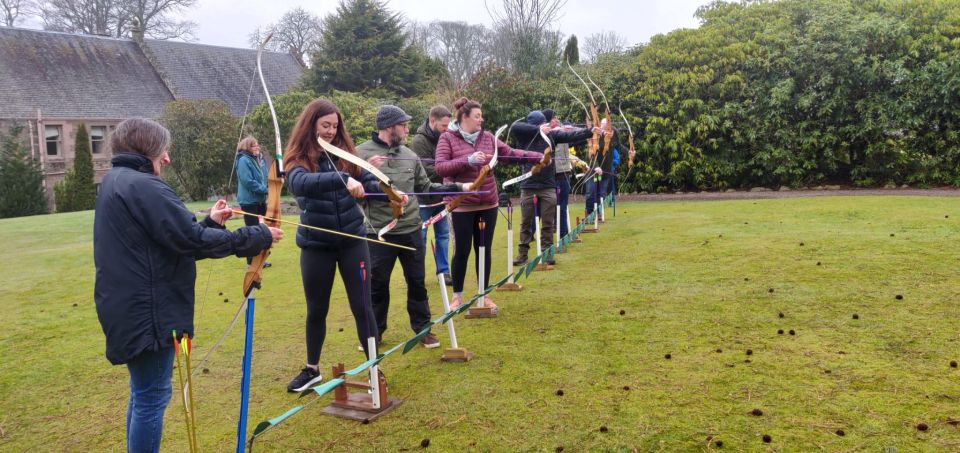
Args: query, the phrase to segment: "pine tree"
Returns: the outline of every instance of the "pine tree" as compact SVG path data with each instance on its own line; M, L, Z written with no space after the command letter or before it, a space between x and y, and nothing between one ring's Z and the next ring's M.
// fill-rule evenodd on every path
M572 65L578 65L580 61L577 35L571 35L566 44L563 54L564 61Z
M94 172L89 137L85 125L81 124L76 133L74 165L72 169L67 172L63 181L57 184L54 188L57 212L69 212L94 209L96 200L96 188L94 180Z
M10 134L0 134L0 218L5 218L43 214L47 213L47 202L43 188L43 175L39 163L28 152L20 142L18 137L23 127L18 126L11 129Z
M423 54L422 50L408 44L402 26L402 17L388 10L384 3L378 0L346 0L340 4L336 14L326 18L319 50L316 52L307 85L318 93L325 93L334 90L353 92L367 92L382 96L415 96L428 90L430 80L447 78L445 66L440 62Z

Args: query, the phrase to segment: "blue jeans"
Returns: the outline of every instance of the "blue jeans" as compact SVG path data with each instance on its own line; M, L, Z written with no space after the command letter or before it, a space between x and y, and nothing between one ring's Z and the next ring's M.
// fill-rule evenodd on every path
M595 201L598 206L602 203L605 196L610 193L612 183L612 179L610 175L604 174L601 178L599 186L599 193L597 193L598 186L592 177L585 183L585 206L587 215L591 214L593 211Z
M450 274L448 257L449 235L449 219L446 218L432 225L436 244L436 254L435 258L436 262L437 273ZM433 216L440 213L446 206L441 205L439 206L419 209L420 218L424 222ZM422 237L425 247L427 244L427 229L421 229Z
M559 229L561 238L565 237L569 231L568 219L566 214L569 200L569 196L571 188L568 173L557 173L556 178L556 185L559 190L558 195L558 205L560 209L560 222Z
M173 347L168 347L156 352L146 351L127 364L130 376L130 397L128 405L126 430L127 440L127 449L128 453L159 452L162 437L164 412L171 398L172 387L171 382L174 354Z

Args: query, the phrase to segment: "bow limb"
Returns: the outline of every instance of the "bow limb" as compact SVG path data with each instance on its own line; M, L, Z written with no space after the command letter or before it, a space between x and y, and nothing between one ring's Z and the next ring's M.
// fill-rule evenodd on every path
M592 122L591 127L599 126L600 124L599 114L597 108L597 104L589 84L584 79L572 66L567 60L567 66L584 86L591 100L590 111ZM589 157L593 158L597 151L597 148L599 144L599 133L594 133L592 138L589 143Z
M620 116L623 120L628 129L629 147L629 151L628 168L632 169L633 164L633 160L636 154L634 142L634 137L631 125L622 111L622 102L618 107L618 112Z
M262 71L262 53L272 36L272 32L259 46L256 59L257 71L268 105L274 127L275 141L275 149L274 160L270 168L267 183L268 188L267 207L265 222L268 226L279 227L280 221L280 193L284 183L282 167L282 143L276 114ZM219 348L237 323L247 304L247 299L254 288L259 288L262 280L262 272L263 266L270 254L271 249L266 249L252 259L245 272L242 287L244 297L231 322L211 349L204 355L199 364L193 370L194 374L203 368L206 363Z
M274 128L275 142L275 152L274 157L267 180L268 190L266 217L273 219L265 221L268 226L279 227L280 211L280 193L284 183L282 147L282 142L276 113L262 70L262 54L267 44L272 37L272 33L267 36L258 49L256 62L258 75L265 95ZM259 288L261 283L263 266L270 254L269 247L253 258L245 273L243 285L244 298L248 297L254 288Z
M587 78L589 81L597 90L602 96L606 111L604 115L607 122L605 127L603 128L605 132L613 132L612 120L611 115L611 110L606 96L602 89L596 84L589 74L587 74ZM611 138L606 138L604 141L604 146L600 153L604 154L609 151Z
M378 179L381 190L387 195L390 200L393 218L388 224L379 230L377 234L379 239L383 241L383 235L387 233L394 228L397 224L404 211L403 202L398 190L390 178L375 166L357 156L330 143L318 136L317 139L321 147L327 152L368 171ZM343 185L347 186L345 180Z
M581 106L585 114L585 120L590 122L590 113L585 104L571 92L567 86L563 85L564 90Z

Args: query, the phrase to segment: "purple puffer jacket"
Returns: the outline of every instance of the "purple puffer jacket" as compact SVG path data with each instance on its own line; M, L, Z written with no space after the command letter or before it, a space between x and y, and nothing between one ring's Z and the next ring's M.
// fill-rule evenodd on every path
M524 157L540 159L542 154L534 152L513 149L501 141L495 138L493 134L487 131L482 132L476 141L476 145L472 145L465 140L459 131L448 131L440 136L436 149L435 160L435 169L437 174L444 178L444 183L456 182L461 183L470 183L476 179L482 166L469 164L467 157L479 150L492 157L495 145L498 151L498 164L503 162L522 163L518 158ZM467 195L460 205L465 208L488 207L496 207L499 199L495 178L492 172L479 187L474 187L471 191L483 191L487 193ZM454 197L445 197L443 202L448 203L452 201Z

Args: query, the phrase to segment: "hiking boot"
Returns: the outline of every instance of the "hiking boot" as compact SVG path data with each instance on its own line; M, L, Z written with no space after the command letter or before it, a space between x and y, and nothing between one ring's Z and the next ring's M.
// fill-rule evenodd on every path
M452 276L448 273L444 273L446 274L443 274L443 280L444 278L445 285L450 286L453 284Z
M519 266L525 264L528 260L526 255L524 254L520 254L515 260L514 258L513 265L515 266Z
M299 375L290 382L287 387L287 392L301 392L322 381L322 377L318 371L308 367L304 367L301 371Z
M429 333L421 339L420 342L425 348L430 349L439 347L440 343L437 336L433 333Z

